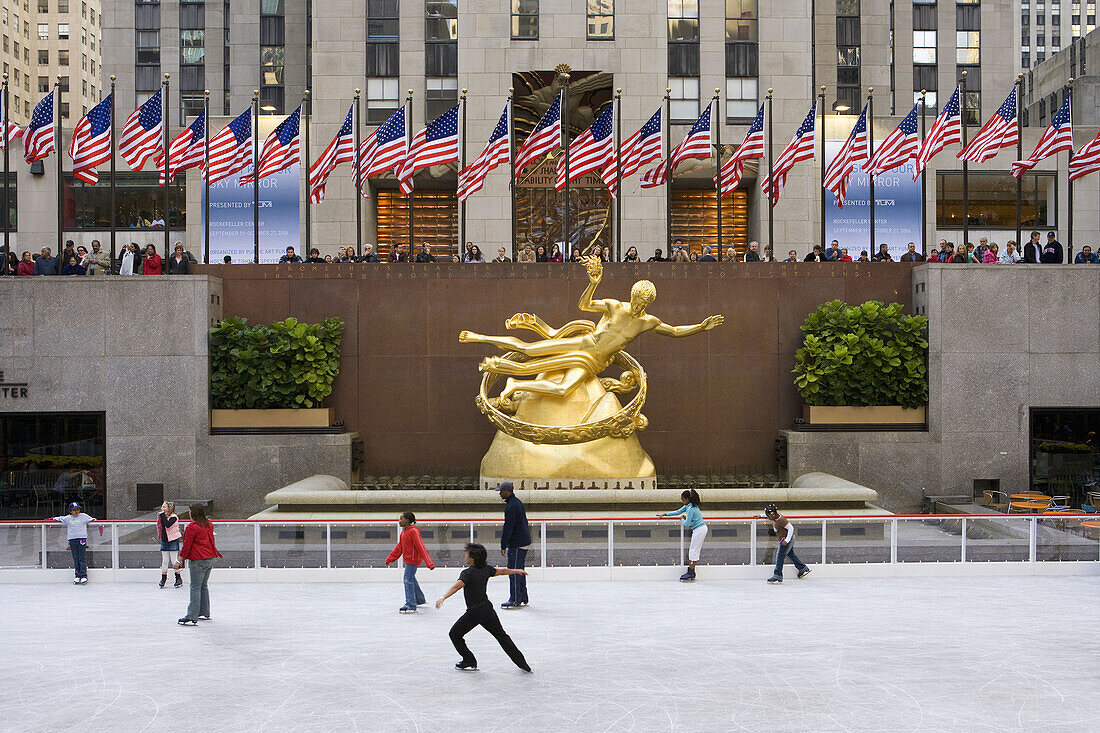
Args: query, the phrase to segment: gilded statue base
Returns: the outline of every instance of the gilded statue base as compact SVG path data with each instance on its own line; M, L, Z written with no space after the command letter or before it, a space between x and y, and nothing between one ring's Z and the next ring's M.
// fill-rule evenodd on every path
M655 466L641 445L635 432L621 438L608 436L580 443L566 444L538 444L498 431L481 464L481 485L494 485L501 480L541 479L565 482L589 479L612 480L655 479ZM568 426L595 422L618 414L622 408L616 395L606 390L598 377L590 376L564 397L518 392L515 397L516 405L515 418L523 423L545 426ZM539 376L556 382L564 377L564 373L558 372Z

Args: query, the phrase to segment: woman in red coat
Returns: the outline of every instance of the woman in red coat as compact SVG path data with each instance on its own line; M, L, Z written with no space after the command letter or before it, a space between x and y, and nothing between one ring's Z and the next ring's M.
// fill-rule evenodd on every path
M212 523L207 518L203 504L190 504L189 510L191 521L184 531L182 545L177 562L172 566L175 571L181 568L186 561L190 561L190 601L186 615L178 620L178 624L184 626L196 626L198 620L211 620L208 586L208 579L216 558L222 557L216 548Z
M142 275L159 275L163 274L162 267L162 258L157 254L155 246L151 244L146 247L146 255L142 263Z
M421 564L425 564L432 571L435 566L421 539L415 516L412 512L403 512L398 520L402 529L396 546L386 558L387 566L401 557L404 563L404 578L405 604L398 610L402 613L417 613L417 606L427 603L425 597L415 577L415 573Z

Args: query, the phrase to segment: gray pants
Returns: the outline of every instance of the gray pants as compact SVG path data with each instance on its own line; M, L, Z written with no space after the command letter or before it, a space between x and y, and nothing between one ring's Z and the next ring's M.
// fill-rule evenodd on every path
M210 617L208 582L210 574L215 562L214 558L189 560L190 572L190 601L186 615L186 619L197 620L199 616Z

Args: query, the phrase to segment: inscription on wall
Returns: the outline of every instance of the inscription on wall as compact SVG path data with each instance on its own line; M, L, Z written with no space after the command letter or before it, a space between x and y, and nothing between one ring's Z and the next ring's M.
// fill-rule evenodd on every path
M5 381L4 377L4 373L0 370L0 398L15 399L26 399L28 396L28 383L10 383Z

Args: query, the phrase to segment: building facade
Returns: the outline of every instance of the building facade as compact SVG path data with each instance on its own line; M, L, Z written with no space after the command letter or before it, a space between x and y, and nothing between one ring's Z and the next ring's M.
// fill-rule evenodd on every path
M1019 15L1020 68L1027 69L1044 62L1075 41L1096 29L1096 2L1073 0L1019 0L1015 4Z
M64 125L71 126L109 92L109 81L106 88L101 80L111 73L102 68L103 37L103 17L100 0L32 0L37 9L32 30L36 35L37 64L36 69L37 85L31 107L59 83L61 94L61 115Z

